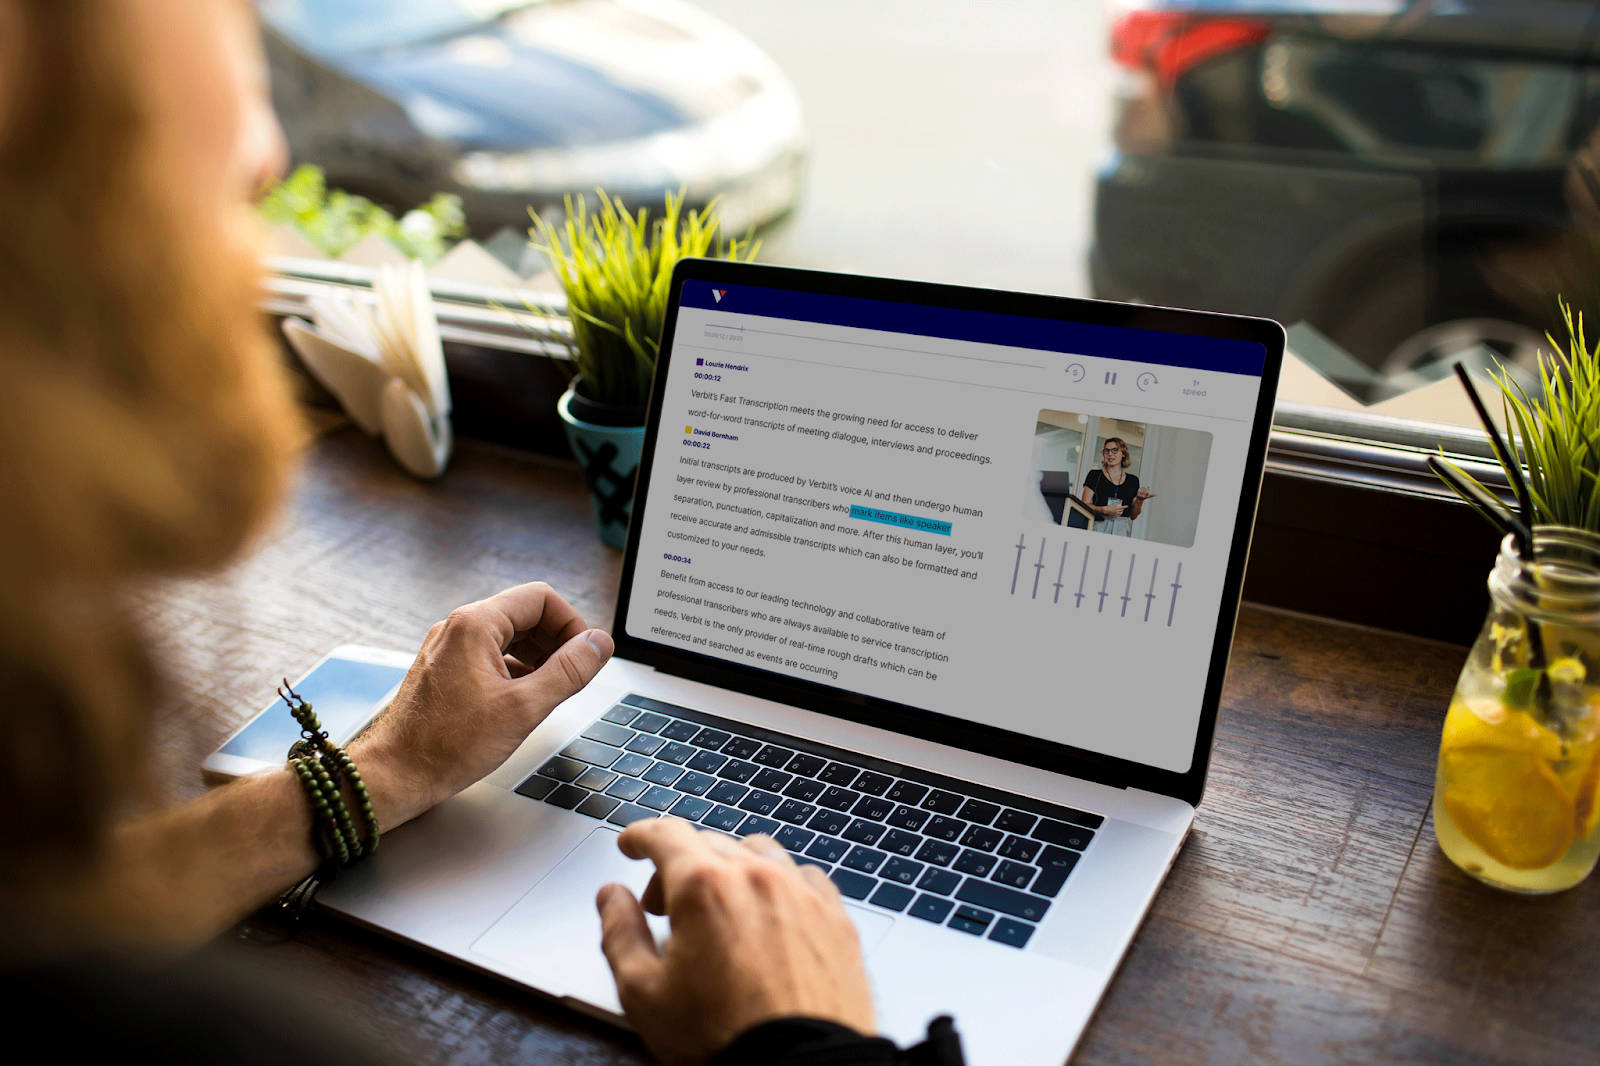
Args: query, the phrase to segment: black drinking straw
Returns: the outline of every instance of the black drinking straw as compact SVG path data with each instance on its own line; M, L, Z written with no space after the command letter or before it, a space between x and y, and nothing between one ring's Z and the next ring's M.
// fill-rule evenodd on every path
M1531 537L1531 532L1519 518L1508 509L1503 502L1453 467L1439 456L1428 456L1427 463L1431 470L1459 494L1478 506L1504 534L1512 535L1519 544Z
M1457 362L1453 367L1474 408L1496 454L1511 481L1518 500L1521 516L1512 529L1520 559L1528 567L1532 566L1534 553L1533 532L1534 516L1530 489L1522 470L1520 459L1512 454L1489 415L1463 363ZM1539 695L1549 697L1549 679L1544 672L1545 650L1540 626L1530 617L1526 619L1530 650L1530 666L1541 671L1538 684Z

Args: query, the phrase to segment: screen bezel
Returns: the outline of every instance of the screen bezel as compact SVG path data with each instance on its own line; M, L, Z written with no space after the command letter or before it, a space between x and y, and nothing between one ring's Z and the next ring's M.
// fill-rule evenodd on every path
M793 706L1116 787L1138 788L1198 804L1203 793L1261 483L1285 341L1283 327L1271 320L1183 310L704 259L684 259L674 269L646 422L613 627L616 655L674 675ZM639 548L637 531L646 507L682 291L689 282L744 285L1030 317L1256 343L1264 349L1263 367L1193 754L1187 771L1174 771L1082 749L900 703L660 644L628 633L627 618Z

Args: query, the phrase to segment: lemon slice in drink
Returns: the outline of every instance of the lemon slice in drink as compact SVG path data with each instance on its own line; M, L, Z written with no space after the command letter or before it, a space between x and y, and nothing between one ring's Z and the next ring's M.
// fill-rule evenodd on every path
M1440 753L1445 786L1442 797L1445 809L1460 831L1493 859L1512 869L1538 869L1556 862L1567 852L1574 838L1575 814L1573 801L1550 766L1535 753L1498 746L1458 746Z

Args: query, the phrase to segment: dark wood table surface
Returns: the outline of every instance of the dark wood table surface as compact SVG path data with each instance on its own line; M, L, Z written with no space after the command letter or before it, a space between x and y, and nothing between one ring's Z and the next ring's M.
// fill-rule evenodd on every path
M1246 606L1240 621L1207 790L1193 832L1073 1058L1080 1063L1394 1062L1580 1062L1600 1059L1600 877L1555 897L1525 898L1490 891L1458 873L1438 852L1428 815L1438 730L1465 649ZM595 625L610 622L621 555L596 541L580 475L572 465L463 441L445 478L427 485L401 474L376 444L349 428L335 428L309 445L303 475L282 519L248 559L215 578L163 583L140 598L140 609L171 672L156 754L175 802L201 793L200 760L269 698L279 675L296 674L340 642L414 648L430 624L458 604L535 577L553 583ZM267 974L313 988L394 1051L393 1060L426 1063L632 1063L649 1061L635 1040L507 985L315 914L289 944L233 947ZM1374 582L1375 595L1395 594L1395 582Z

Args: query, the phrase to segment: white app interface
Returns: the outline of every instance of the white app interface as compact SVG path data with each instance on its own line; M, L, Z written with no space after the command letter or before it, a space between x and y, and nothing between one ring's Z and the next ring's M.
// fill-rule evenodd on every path
M1190 768L1241 494L1264 353L1260 345L937 309L925 336L916 307L688 282L678 316L626 628L635 637L1177 772ZM996 343L979 339L992 318Z

